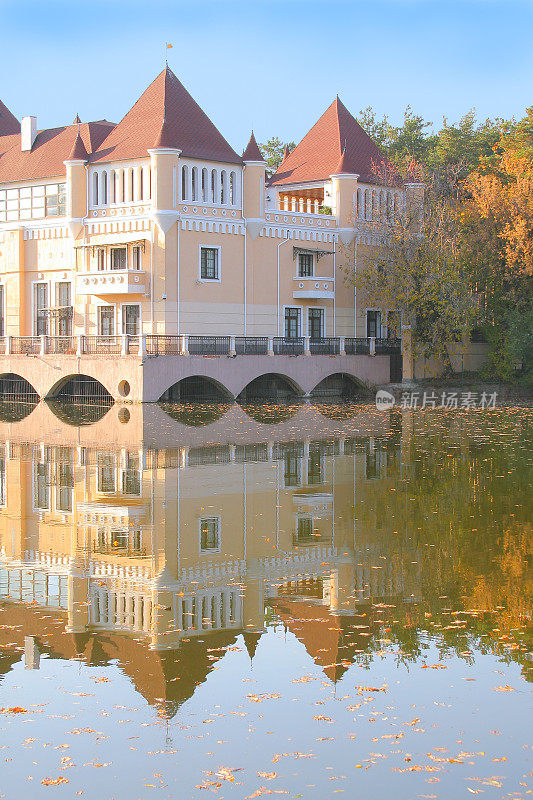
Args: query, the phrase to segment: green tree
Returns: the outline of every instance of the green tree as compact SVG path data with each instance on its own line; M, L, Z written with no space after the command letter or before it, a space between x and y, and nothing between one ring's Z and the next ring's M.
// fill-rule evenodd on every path
M270 173L274 173L282 162L284 151L287 146L289 152L295 148L295 142L284 142L278 137L271 137L267 142L258 144L261 150L267 164L267 167Z

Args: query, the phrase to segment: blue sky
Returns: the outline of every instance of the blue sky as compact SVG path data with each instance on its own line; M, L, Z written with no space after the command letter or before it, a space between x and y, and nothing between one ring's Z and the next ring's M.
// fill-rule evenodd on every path
M533 104L533 0L267 0L93 0L89 2L58 0L0 0L0 98L18 116L36 114L39 128L70 123L78 112L83 120L106 118L118 122L164 65L164 42L170 40L169 65L235 148L242 150L252 124L260 141L273 135L298 141L338 93L353 114L371 103L380 115L386 112L394 123L401 120L406 104L438 126L444 116L453 121L473 106L481 117L522 115L526 107Z

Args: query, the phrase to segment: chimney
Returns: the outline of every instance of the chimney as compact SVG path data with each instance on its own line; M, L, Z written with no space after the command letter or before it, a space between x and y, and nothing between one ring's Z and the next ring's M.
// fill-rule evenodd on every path
M37 134L37 118L33 116L26 116L22 118L21 125L21 151L31 151L34 142Z

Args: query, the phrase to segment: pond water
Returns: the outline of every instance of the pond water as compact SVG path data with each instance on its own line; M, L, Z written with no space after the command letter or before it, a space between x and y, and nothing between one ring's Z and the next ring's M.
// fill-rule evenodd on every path
M0 798L75 797L122 800L157 798L328 798L340 795L374 798L526 798L531 792L532 582L532 410L518 407L457 411L378 411L370 405L132 407L69 412L42 404L0 412Z

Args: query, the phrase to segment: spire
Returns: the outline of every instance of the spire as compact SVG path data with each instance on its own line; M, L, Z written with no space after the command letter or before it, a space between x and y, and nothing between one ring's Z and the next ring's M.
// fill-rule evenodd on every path
M0 100L0 136L15 134L19 134L21 129L19 121L16 118Z
M244 162L249 161L264 162L264 158L257 144L254 134L253 129L251 133L250 139L246 148L243 153L242 157Z
M76 116L73 122L73 124L75 124L79 125L81 122L81 118L80 120L79 114L76 114Z
M81 161L87 161L88 158L88 154L78 129L78 132L73 146L67 160L72 161L76 160Z
M282 165L288 157L290 153L289 149L287 144L286 143L284 150L281 163Z
M246 631L243 634L244 642L251 661L253 661L256 651L259 640L261 637L262 633L258 632Z

